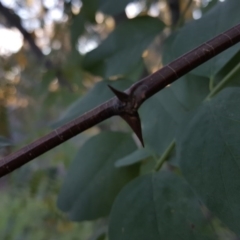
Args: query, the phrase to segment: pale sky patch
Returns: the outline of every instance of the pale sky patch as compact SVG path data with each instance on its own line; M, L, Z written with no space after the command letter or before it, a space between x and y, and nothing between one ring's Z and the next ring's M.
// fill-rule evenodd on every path
M23 44L23 38L21 33L15 28L13 28L9 29L2 26L0 26L0 55L4 56L8 56L19 51L21 48Z

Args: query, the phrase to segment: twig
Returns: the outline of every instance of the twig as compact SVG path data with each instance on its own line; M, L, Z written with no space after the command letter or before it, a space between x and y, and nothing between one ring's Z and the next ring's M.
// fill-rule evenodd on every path
M221 34L191 51L185 54L151 75L134 84L124 92L121 92L111 88L117 96L70 122L57 129L45 136L32 143L12 154L0 160L0 177L7 174L51 149L59 145L72 137L97 124L102 121L115 115L118 115L125 119L143 143L141 129L140 120L137 111L141 104L147 99L174 81L198 66L240 41L240 23L238 25Z

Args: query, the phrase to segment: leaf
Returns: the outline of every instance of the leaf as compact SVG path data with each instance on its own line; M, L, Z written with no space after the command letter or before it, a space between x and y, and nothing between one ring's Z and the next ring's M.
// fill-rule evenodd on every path
M129 134L114 132L103 132L86 142L79 151L74 161L69 170L58 199L58 207L63 211L68 212L71 219L75 221L90 220L105 216L109 214L113 202L116 196L123 186L132 179L138 175L138 168L136 165L126 168L115 168L114 163L116 160L128 154L137 148Z
M141 79L143 75L144 70L146 69L143 59L141 57L140 61L135 64L130 71L125 74L126 77L134 82L136 82L136 80Z
M122 167L134 164L147 158L151 156L151 153L146 150L145 148L140 148L142 149L138 149L130 154L118 160L115 164L116 167Z
M209 92L209 82L207 78L202 77L191 74L187 74L181 79L175 82L170 89L173 93L172 92L173 97L175 95L178 100L185 110L190 111L195 108L204 100L206 96Z
M127 4L134 1L135 0L120 0L122 1L114 0L84 0L82 1L83 5L79 14L75 15L73 15L73 20L70 28L71 32L71 36L72 46L75 46L79 37L79 36L83 34L85 30L85 24L89 22L95 22L95 17L97 10L106 14L111 15L115 15L119 14L124 11Z
M222 32L232 27L240 22L240 16L239 12L240 6L240 1L231 0L223 2L219 2L213 7L200 19L189 23L184 26L175 38L173 42L171 60L172 60L189 51L201 44L209 40ZM219 55L210 60L206 63L193 70L192 73L202 76L208 77L216 75L219 71L237 52L240 48L240 46L237 45L230 48Z
M12 144L10 140L2 136L0 136L0 149L6 147L13 145Z
M76 47L77 42L80 35L84 32L85 28L84 27L86 20L85 16L84 15L82 10L80 13L75 16L74 17L72 23L70 27L71 39L71 43L72 47Z
M150 158L146 159L147 160L141 162L140 169L140 174L138 175L142 176L140 175L145 175L149 173L152 173L157 163L157 158Z
M87 19L87 20L91 22L95 22L95 15L97 10L99 6L99 0L82 0L83 4L83 5L80 12L83 12L83 14Z
M122 1L116 0L99 0L99 10L105 13L105 14L112 15L116 15L122 13L120 12L124 12L125 8L126 7L128 3L135 1L133 0L120 0Z
M159 155L161 155L171 142L175 138L177 129L185 118L188 117L188 112L195 108L198 104L199 105L208 93L208 79L201 77L195 76L190 74L183 77L151 98L141 107L140 112L143 128L143 135L145 143L151 148Z
M240 230L239 226L240 216L240 152L239 144L240 140L240 114L239 110L240 96L240 88L227 88L221 92L218 96L211 101L206 102L201 106L184 131L183 136L179 143L178 154L181 168L185 177L209 209L223 222L240 236Z
M120 193L114 203L110 216L109 236L110 240L131 240L135 239L140 240L145 240L149 239L154 240L174 240L178 239L187 240L204 240L217 239L212 230L208 222L203 215L197 198L192 191L187 183L181 178L167 172L162 172L158 173L154 173L139 177L127 185Z
M99 105L114 96L110 89L109 90L108 84L119 90L123 89L124 90L130 86L131 82L127 80L118 80L116 81L102 81L97 83L90 91L86 93L86 95L79 99L71 105L70 106L60 118L60 119L53 124L53 127L57 127L60 126L65 123L70 121L88 111Z
M208 2L207 6L201 6L201 9L202 13L206 13L208 11L218 3L218 0L210 0L212 1Z
M217 85L227 77L227 80L223 86L222 84L222 88L229 87L239 87L240 85L240 69L239 65L240 51L221 69L221 70L217 75L215 79L214 80L214 85ZM234 74L229 74L233 72L234 70Z
M90 21L94 21L96 11L99 11L104 13L108 15L117 15L125 11L125 8L129 2L134 2L134 0L120 0L122 1L114 0L83 0L83 9L80 10L82 11L83 10L84 14Z
M83 67L88 71L96 75L108 78L109 76L123 75L129 72L140 60L143 52L158 34L163 30L165 26L159 19L146 16L142 16L144 17L139 17L125 21L121 24L101 43L99 47L86 54L83 63Z

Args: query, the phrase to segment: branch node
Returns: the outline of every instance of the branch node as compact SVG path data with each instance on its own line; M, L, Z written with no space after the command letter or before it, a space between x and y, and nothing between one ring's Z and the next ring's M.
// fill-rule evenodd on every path
M135 102L133 97L124 92L122 92L116 89L109 85L108 86L116 96L121 103L125 103L123 105L123 107L119 113L118 113L127 123L129 125L140 141L143 147L144 147L144 143L142 135L141 125L141 121L138 113L136 109L135 108Z

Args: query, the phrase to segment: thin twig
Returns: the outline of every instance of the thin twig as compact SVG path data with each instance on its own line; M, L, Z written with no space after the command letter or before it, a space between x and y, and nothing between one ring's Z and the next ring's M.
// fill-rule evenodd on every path
M124 92L114 91L118 97L113 98L99 106L57 129L45 136L32 143L12 154L0 160L0 177L5 175L13 171L17 168L23 165L44 153L57 146L74 136L95 125L104 120L116 115L118 115L124 118L138 135L141 138L140 121L137 111L143 102L162 89L193 69L220 53L239 42L240 42L240 24L221 34L180 57L156 72L134 84Z

